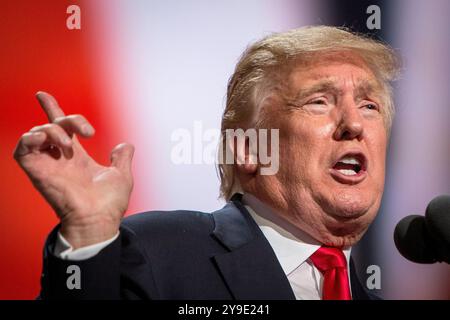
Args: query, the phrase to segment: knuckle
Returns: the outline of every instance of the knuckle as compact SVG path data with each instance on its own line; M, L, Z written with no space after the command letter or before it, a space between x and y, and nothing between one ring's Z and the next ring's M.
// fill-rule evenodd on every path
M23 142L27 142L25 141L28 140L33 134L33 132L27 132L23 134L22 135L19 140L19 141Z
M39 126L35 126L30 129L29 132L34 132L38 131L42 129L42 125L37 125Z
M87 121L82 115L78 114L73 114L66 116L57 118L53 123L58 125L62 127L64 129L73 130L80 127L86 123L87 123Z
M51 130L55 125L51 123L46 123L48 124L45 124L33 127L30 131L30 132L45 131Z
M85 118L80 114L75 114L71 115L67 116L67 117L70 121L77 122L81 122L85 120Z
M26 132L25 134L24 132L21 136L20 140L26 139L27 137L31 136L32 132Z
M59 134L60 133L60 129L61 127L59 125L51 123L52 124L48 124L44 125L44 130L50 134L51 135Z
M48 130L56 130L60 127L56 124L50 123L46 124L43 127Z
M65 131L62 127L57 124L51 123L52 124L47 124L43 126L44 128L42 131L46 132L48 134L49 138L53 140L53 139L57 138L62 135L65 135Z
M55 118L53 122L54 124L58 124L58 125L64 122L65 122L68 117L64 116L60 116L56 118Z

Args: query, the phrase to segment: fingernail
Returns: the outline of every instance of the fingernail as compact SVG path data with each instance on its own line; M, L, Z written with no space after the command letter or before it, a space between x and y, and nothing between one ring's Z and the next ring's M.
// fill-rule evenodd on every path
M87 124L85 124L82 128L82 130L83 134L88 135L92 134L94 131L94 129L92 128L93 127Z

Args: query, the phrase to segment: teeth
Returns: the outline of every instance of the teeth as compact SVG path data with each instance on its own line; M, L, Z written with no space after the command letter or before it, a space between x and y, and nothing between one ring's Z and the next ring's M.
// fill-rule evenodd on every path
M338 171L343 174L349 176L358 174L356 172L356 171L349 169L339 169Z
M346 164L356 165L360 165L360 163L356 158L350 157L346 157L339 161L340 162Z

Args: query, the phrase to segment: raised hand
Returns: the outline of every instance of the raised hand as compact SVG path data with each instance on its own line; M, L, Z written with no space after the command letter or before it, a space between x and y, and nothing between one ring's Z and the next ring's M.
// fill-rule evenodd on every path
M61 221L61 233L74 248L78 248L103 241L112 238L118 231L121 219L127 208L133 184L131 165L134 148L131 144L120 144L113 149L110 156L111 166L102 166L89 156L78 140L77 135L86 138L94 136L94 127L81 115L65 115L55 99L50 94L43 92L38 92L36 96L41 106L48 117L49 123L34 127L20 138L14 152L14 158L27 174L34 185L56 212Z

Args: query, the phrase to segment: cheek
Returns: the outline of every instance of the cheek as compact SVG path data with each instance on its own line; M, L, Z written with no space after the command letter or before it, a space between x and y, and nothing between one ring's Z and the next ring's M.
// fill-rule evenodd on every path
M372 156L373 167L374 169L374 174L378 175L378 177L384 179L385 167L386 156L387 144L387 136L384 130L377 129L379 130L377 131L374 130L374 134L368 137L368 149Z
M321 138L326 139L328 139L332 137L336 129L336 125L333 122L329 121L331 122L324 123L317 127L316 131L317 131L316 135Z
M284 164L291 175L296 174L300 174L304 176L316 171L315 168L320 167L325 160L328 148L328 142L333 131L333 124L316 123L310 119L298 119L295 121L290 121L286 123L280 131L280 158L283 160L279 162Z
M295 148L294 152L302 157L307 162L309 167L321 165L324 161L329 152L331 139L334 129L334 125L329 123L325 123L325 121L313 121L310 119L304 119L302 125L298 125L293 132L292 144Z

